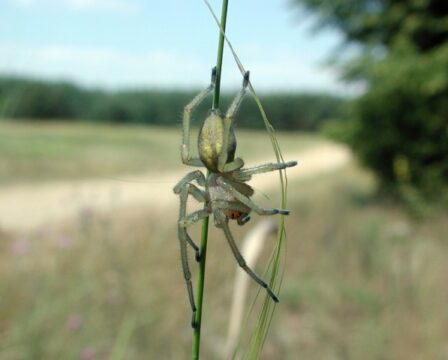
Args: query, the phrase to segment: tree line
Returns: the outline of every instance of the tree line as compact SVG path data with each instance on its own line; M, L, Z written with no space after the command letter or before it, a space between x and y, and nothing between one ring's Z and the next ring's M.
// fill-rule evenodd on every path
M197 91L141 90L132 90L110 91L83 88L67 82L54 82L30 79L9 77L0 77L0 117L7 118L26 119L38 121L63 119L100 121L102 122L148 124L168 126L178 126L181 120L183 108L195 95ZM262 95L261 100L275 128L286 130L316 130L329 120L342 119L349 100L337 96L326 94L291 93L285 94L276 93ZM248 128L263 128L264 126L257 107L253 99L248 95L238 114L238 126ZM197 116L205 115L211 104L211 100L205 102L199 107ZM234 93L225 93L222 97L222 106L223 110L231 101Z

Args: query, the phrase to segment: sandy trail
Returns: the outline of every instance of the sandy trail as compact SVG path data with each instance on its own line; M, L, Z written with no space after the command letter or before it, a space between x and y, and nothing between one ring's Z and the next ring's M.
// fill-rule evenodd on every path
M76 216L82 211L93 211L106 212L118 207L133 205L148 205L162 211L177 206L178 200L172 191L173 186L188 170L182 167L182 171L133 175L126 175L108 179L92 179L81 181L66 181L50 182L42 184L31 184L0 187L0 229L23 232L29 231L51 223L67 220ZM300 164L293 168L288 169L288 177L289 181L317 176L333 171L347 164L351 158L351 153L347 147L336 144L328 143L296 153L284 154L285 160L297 160ZM266 191L278 185L278 173L274 172L255 176L250 183L257 189Z

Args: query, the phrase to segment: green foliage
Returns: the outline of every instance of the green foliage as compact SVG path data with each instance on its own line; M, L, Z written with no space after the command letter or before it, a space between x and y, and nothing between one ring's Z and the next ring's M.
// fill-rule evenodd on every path
M343 33L348 41L354 41L366 45L381 45L387 48L402 46L409 46L420 52L428 51L446 41L448 36L448 29L446 17L447 11L446 1L441 0L319 0L295 0L311 12L316 12L319 17L319 25L336 27Z
M64 117L71 118L78 117L80 110L78 109L83 109L87 101L86 95L73 85L66 83L47 83L23 79L3 78L0 82L0 115L10 117L18 117L41 118L52 119Z
M363 0L359 1L333 0L298 0L297 2L319 15L320 23L338 28L344 34L347 41L361 44L360 53L342 64L346 77L354 81L362 81L366 86L367 92L354 102L353 116L354 120L350 128L343 128L337 124L325 125L325 132L350 142L364 163L378 175L383 190L390 190L409 203L418 203L418 199L423 200L447 199L448 179L448 49L448 8L443 0Z
M358 122L353 134L353 144L364 163L376 171L386 188L394 187L401 192L410 188L419 189L423 197L434 200L446 196L448 188L448 63L448 45L426 54L418 54L411 56L399 54L392 54L371 69L370 74L371 83L370 90L357 101L355 110Z
M345 102L335 96L306 94L301 95L283 94L274 94L270 95L260 96L260 99L274 125L275 128L280 129L291 130L296 129L314 131L318 129L322 124L335 117L344 118ZM251 127L259 121L259 115L256 109L255 102L250 100L242 105L239 115L238 123L246 127Z
M84 89L65 83L53 83L41 81L12 78L0 78L0 116L12 118L47 119L87 119L91 120L118 123L151 124L173 126L179 125L183 108L191 99L195 95L196 91L138 90L111 92ZM339 97L323 94L265 94L261 99L269 115L277 129L285 129L314 130L327 120L335 116L342 118L341 114L347 101ZM255 102L248 96L238 116L238 126L248 128L264 128ZM233 92L222 95L222 108L227 107L233 96ZM205 114L212 104L206 100L200 107L198 113Z

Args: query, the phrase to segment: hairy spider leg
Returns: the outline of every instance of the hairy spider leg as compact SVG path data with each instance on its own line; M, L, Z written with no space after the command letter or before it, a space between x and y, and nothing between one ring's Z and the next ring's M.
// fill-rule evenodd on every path
M178 226L178 237L180 246L181 260L184 277L187 287L189 299L193 315L192 316L192 326L195 327L195 318L196 310L191 279L191 275L188 262L187 251L187 242L195 250L196 260L199 261L200 259L199 247L196 245L188 234L186 229L189 225L203 218L202 213L198 214L194 213L190 215L186 216L186 209L188 198L190 194L197 200L201 202L206 202L208 198L207 194L190 182L197 181L198 185L205 186L206 181L204 175L201 171L197 170L185 175L175 186L173 190L176 194L179 194L180 202Z
M206 185L206 179L203 173L199 170L195 170L186 174L174 187L173 189L174 193L179 194L185 185L192 182L192 181L196 180L199 185L205 187ZM203 195L206 196L205 192L203 192ZM198 201L202 201L200 200L198 199Z
M277 170L282 170L289 167L293 167L297 165L297 161L290 161L285 163L271 163L259 165L251 168L242 169L238 170L233 173L233 177L239 180L247 181L251 179L251 175L269 172Z
M192 328L196 324L194 323L196 311L196 307L194 299L193 289L191 279L191 273L189 268L187 252L187 244L189 236L188 235L185 228L181 226L179 220L178 229L178 235L180 247L181 260L183 273L187 288L189 300L193 315L192 316ZM185 213L186 203L188 195L187 188L185 188L181 191L181 195L180 218ZM198 252L199 248L194 244Z
M227 219L225 215L222 210L214 210L214 217L218 218L218 221L224 233L233 253L235 258L242 269L256 282L262 287L265 288L269 295L275 302L279 302L279 300L272 290L265 281L258 276L250 267L248 267L245 260L241 254L237 246L228 226Z
M238 169L242 168L245 164L241 158L236 158L231 162L227 163L228 157L228 152L224 150L229 147L229 143L230 133L235 115L243 100L246 93L246 89L248 85L249 81L249 72L247 71L244 76L243 85L240 91L236 96L229 107L227 112L223 120L224 121L223 140L223 150L220 155L218 161L218 170L221 172L231 172Z
M242 226L243 225L250 221L251 218L249 214L244 214L238 218L237 221L238 225Z
M186 216L186 206L189 194L192 189L200 190L192 184L185 184L180 193L180 208L178 226L178 235L180 247L181 260L184 277L186 284L190 303L192 311L192 320L191 324L194 329L196 324L195 325L196 308L193 291L187 253L187 243L189 243L194 249L196 253L196 260L199 261L200 257L199 249L187 233L186 228L192 224L208 216L209 214L208 210L203 209L194 212ZM202 200L206 201L206 198L202 196ZM198 195L202 193L199 192Z
M204 166L202 162L199 158L194 158L190 157L190 128L191 116L193 109L197 106L214 90L216 81L216 66L212 70L211 81L210 85L205 89L198 94L190 103L185 106L183 114L183 140L181 148L181 154L182 162L187 165L194 166Z
M181 227L186 228L191 225L208 216L209 216L210 212L206 209L202 209L194 212L186 216L179 220L179 223Z
M201 171L197 170L185 175L175 186L173 190L175 194L180 194L180 204L179 223L186 215L186 208L188 197L188 195L192 195L197 201L202 202L208 202L208 197L207 193L190 182L196 180L198 184L205 187L206 180L204 175ZM196 255L195 255L197 262L200 259L199 248L194 242L188 234L185 229L179 226L179 236L183 236L186 240L192 247L195 251ZM182 232L186 233L181 235Z
M238 200L245 205L260 215L274 215L276 214L289 215L289 210L283 209L275 209L277 208L269 209L261 208L246 196L242 194L238 191L221 177L217 179L217 183L225 190L227 191Z
M194 242L189 235L186 230L187 223L190 223L189 217L193 217L194 213L190 215L186 216L185 211L182 216L181 214L179 218L179 223L181 228L178 230L185 233L186 239L195 252L195 257L196 261L200 262L200 257L199 248ZM200 202L206 202L207 197L206 197L204 192L193 184L188 184L184 187L187 188L187 196L181 193L180 200L185 202L185 208L188 199L188 195L192 194L194 198Z

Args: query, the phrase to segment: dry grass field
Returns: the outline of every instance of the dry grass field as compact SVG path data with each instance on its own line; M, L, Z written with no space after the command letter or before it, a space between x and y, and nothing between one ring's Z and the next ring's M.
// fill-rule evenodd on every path
M374 179L354 162L323 176L289 181L288 202L292 212L287 221L287 242L285 272L280 297L262 359L395 359L448 359L448 333L448 284L445 277L448 272L448 214L441 213L425 219L414 219L400 207L378 201L374 194ZM30 231L2 230L0 236L0 357L5 360L32 359L188 359L190 354L190 311L180 267L175 225L177 209L167 206L153 206L149 198L147 203L129 204L102 213L86 206L72 218L48 224ZM169 170L186 170L179 165L178 144L180 136L177 130L97 126L85 124L13 124L0 122L0 190L19 184L40 184L56 180L99 178L153 172L155 176ZM212 228L209 239L202 350L204 359L219 359L226 339L228 317L236 265L222 233ZM265 133L239 131L240 151L247 158L273 160ZM299 152L325 143L316 136L290 133L278 135L285 153ZM257 201L267 205L276 202L278 189L258 193ZM256 269L262 274L275 238L271 238L267 243ZM259 219L255 215L253 221L242 228L231 228L239 241ZM258 287L251 283L250 299L256 294ZM196 227L191 236L197 238L200 231ZM249 325L242 337L247 337L251 329Z

